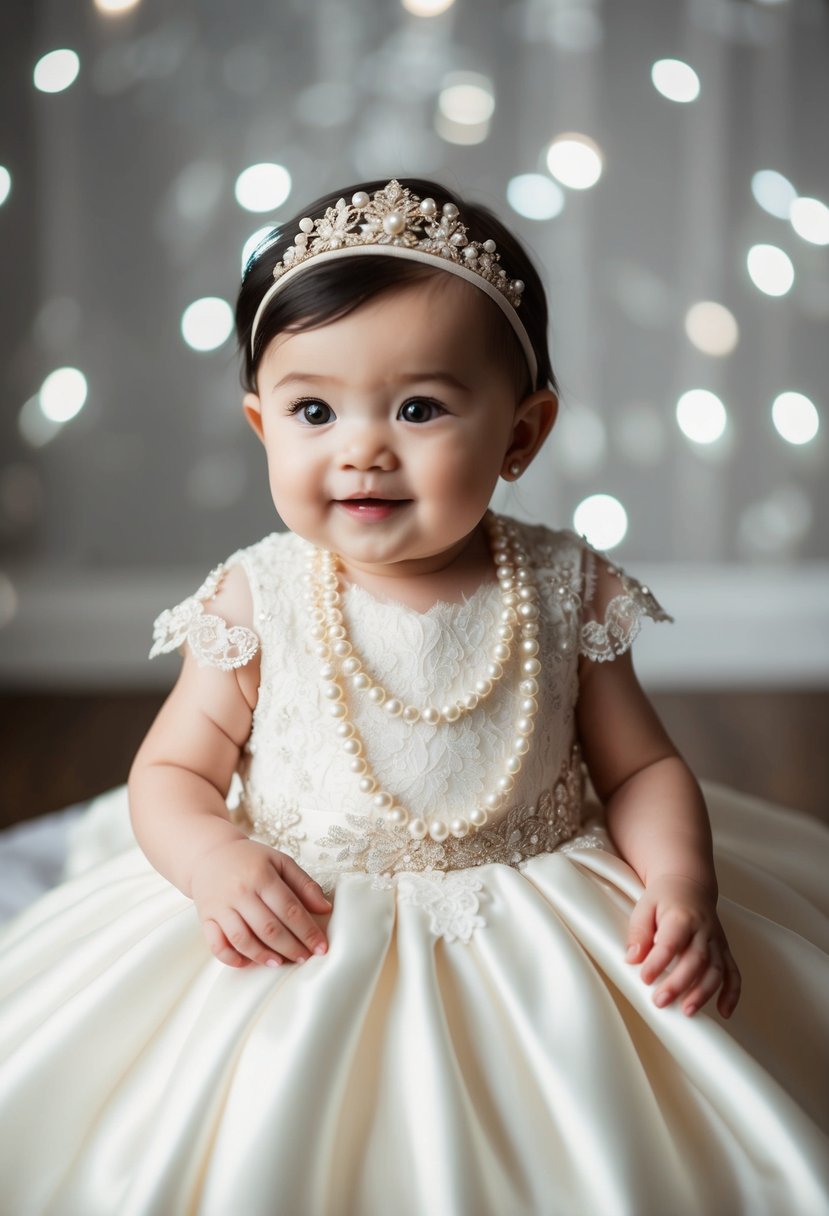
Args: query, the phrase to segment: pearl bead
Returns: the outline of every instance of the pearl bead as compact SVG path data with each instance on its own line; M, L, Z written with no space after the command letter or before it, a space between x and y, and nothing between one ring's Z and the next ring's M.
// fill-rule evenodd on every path
M530 580L531 576L529 571L525 566L521 566L517 573L517 579L519 583L525 584Z
M395 826L402 826L406 824L409 818L408 812L403 808L396 805L386 812L386 821Z
M385 690L379 685L375 684L368 691L368 696L371 701L376 704L383 704L386 698Z
M352 204L354 207L362 210L369 204L369 195L363 191L358 191L352 195Z
M330 714L335 718L344 718L347 713L347 707L341 702L336 702L330 706Z
M468 693L463 698L463 702L464 708L468 711L472 711L477 707L479 700L477 693Z
M441 718L449 723L457 721L460 716L460 708L455 704L442 706L441 713Z
M370 685L370 679L367 674L361 671L354 675L351 682L353 687L358 690L366 690Z
M428 831L430 836L436 841L441 842L446 839L449 833L449 829L446 823L441 820L433 820L429 825Z
M347 754L355 756L359 755L362 750L362 745L359 739L351 737L344 741L343 745L343 749Z
M537 621L526 621L522 622L521 629L522 636L526 638L537 636L540 630L539 622Z
M518 734L524 736L528 736L534 732L534 722L531 716L521 716L516 723L516 729Z
M343 721L337 725L336 730L337 735L342 738L351 738L355 733L355 728L353 724L348 721Z
M470 822L477 828L484 826L488 818L487 812L482 808L474 808L469 815Z
M332 663L326 663L320 670L320 675L323 680L330 681L336 677L337 673L337 668Z
M541 672L541 665L538 659L534 657L523 661L521 665L521 669L523 673L529 676L535 676Z
M444 216L448 219L452 220L457 218L459 213L457 206L452 203L447 203L443 205L442 211Z
M478 695L484 697L490 693L492 689L492 681L487 678L476 681L475 690Z
M514 779L512 775L503 775L496 781L496 787L501 793L506 794L514 787Z
M539 644L535 638L523 638L520 644L520 649L522 654L528 657L533 657L539 652Z
M344 638L346 632L343 626L334 624L336 625L329 625L328 632L329 638L337 640Z
M457 817L452 819L449 826L451 834L455 837L460 838L466 835L469 830L469 821L462 817Z
M528 752L529 748L528 740L523 735L519 735L513 740L512 749L513 753L518 756L523 756Z
M349 766L351 771L357 774L362 774L366 772L367 766L365 759L360 756L356 756L350 761Z
M387 713L392 717L401 715L403 710L403 705L401 701L395 698L391 698L386 701L384 707Z
M408 825L408 833L415 839L422 839L428 834L428 824L421 818L411 819Z
M521 602L518 607L517 611L519 616L522 620L528 620L535 619L538 615L539 610L536 604L532 602Z
M531 586L523 585L519 587L518 594L520 599L524 601L530 601L535 599L536 597L535 589ZM522 574L526 574L526 572L523 568L517 573ZM519 582L523 581L519 577Z
M490 662L487 666L487 676L493 681L499 680L503 675L503 668L501 664L497 662Z
M352 649L351 644L342 639L337 641L332 648L335 654L340 657L345 657L350 655Z
M430 725L436 725L440 720L440 712L435 706L427 706L422 712L421 716L424 722Z
M405 230L406 222L405 217L398 212L392 212L383 217L383 227L385 232L390 235L399 235Z
M535 696L538 692L538 683L534 678L530 677L522 680L519 684L519 692L526 697Z
M379 809L385 809L391 807L393 801L391 795L382 789L373 796L373 804Z
M350 656L342 662L342 671L347 676L355 674L361 669L361 663L356 657Z
M511 625L503 624L498 628L498 635L504 643L508 643L513 640L514 635L514 631Z
M417 722L420 718L420 712L418 708L414 706L408 705L402 710L402 717L404 721L411 724Z
M426 198L421 200L419 210L425 216L431 216L436 213L437 207L434 198Z
M538 701L533 697L527 697L520 700L519 707L523 715L533 715L538 712Z
M484 805L489 810L493 810L497 809L503 800L503 793L499 792L489 792L484 799Z
M335 701L342 699L342 689L335 683L329 683L323 686L323 696L327 699Z
M361 792L368 794L372 793L376 787L376 780L371 775L363 776L359 784Z
M319 640L325 637L326 632L324 626L316 624L310 629L311 637L315 640Z
M508 773L512 775L517 775L520 771L522 767L522 761L520 757L512 754L507 760L505 764L505 767Z
M507 644L502 642L496 645L493 649L493 655L495 660L503 662L507 661L510 657L511 653L511 648Z

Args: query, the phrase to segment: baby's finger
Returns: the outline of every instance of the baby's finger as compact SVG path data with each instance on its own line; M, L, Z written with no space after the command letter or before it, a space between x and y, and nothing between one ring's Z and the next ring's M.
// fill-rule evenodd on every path
M281 956L269 950L256 936L241 909L228 908L221 918L220 926L231 948L246 960L257 963L277 963Z
M301 901L310 911L318 913L325 913L331 910L331 902L325 895L320 885L313 879L287 854L283 852L278 852L275 857L274 862L275 867L286 884L299 896Z
M323 954L327 952L327 942L324 934L305 906L301 903L292 889L284 884L278 876L274 876L274 881L261 891L257 906L250 911L262 940L272 949L276 949L287 958L293 961L304 961L312 954Z
M674 917L666 916L660 924L654 939L654 946L642 964L641 977L645 983L650 984L662 973L672 960L686 949L693 936L693 929L685 917Z
M681 953L675 967L655 993L653 1002L660 1008L669 1004L679 995L689 990L693 985L700 983L709 967L709 944L704 931L700 930ZM721 979L721 968L719 974Z
M727 1019L734 1011L740 998L741 988L741 974L727 946L723 950L723 960L725 971L722 989L718 998L717 1007L721 1015Z
M286 925L266 900L266 892L261 898L253 896L239 903L239 911L251 930L257 943L258 951L254 956L254 961L264 964L269 963L272 958L284 956L287 961L304 962L310 955L304 945Z
M711 943L708 964L701 979L696 982L682 996L682 1011L687 1016L692 1016L703 1007L706 1003L722 985L724 976L724 966L720 949L716 943Z
M244 957L232 947L220 926L215 920L209 919L202 922L202 926L209 946L215 957L220 961L230 966L240 968L250 965L250 959Z
M653 944L655 928L655 904L646 892L640 898L631 914L628 926L626 956L626 960L631 963L636 963L645 957Z

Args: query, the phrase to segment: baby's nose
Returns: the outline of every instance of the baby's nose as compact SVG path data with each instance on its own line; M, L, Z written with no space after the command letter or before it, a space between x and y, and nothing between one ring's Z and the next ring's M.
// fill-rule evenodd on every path
M367 428L351 434L343 448L341 458L343 467L367 471L374 469L390 471L397 466L397 459L389 441L388 436L382 428Z

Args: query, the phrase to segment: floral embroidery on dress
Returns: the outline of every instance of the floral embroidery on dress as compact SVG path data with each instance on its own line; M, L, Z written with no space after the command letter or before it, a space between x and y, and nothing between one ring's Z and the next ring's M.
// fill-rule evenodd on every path
M246 816L252 834L267 844L288 854L295 860L299 862L301 858L301 841L306 840L306 833L301 830L293 830L301 821L301 815L284 798L266 803L262 798L251 793L249 787L245 784L240 800L239 806Z
M189 644L200 666L213 666L227 671L246 665L259 650L259 638L251 629L238 625L228 627L222 618L205 612L202 601L216 597L228 567L222 564L212 570L198 591L171 609L165 610L156 618L153 628L153 645L149 654L150 659L178 648L185 642Z

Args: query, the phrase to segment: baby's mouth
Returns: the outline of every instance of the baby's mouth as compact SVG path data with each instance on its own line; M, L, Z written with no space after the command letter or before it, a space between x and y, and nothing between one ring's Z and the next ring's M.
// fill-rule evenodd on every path
M354 497L337 501L337 505L353 516L369 519L387 518L392 514L410 504L412 500L406 499L391 499L379 497Z

